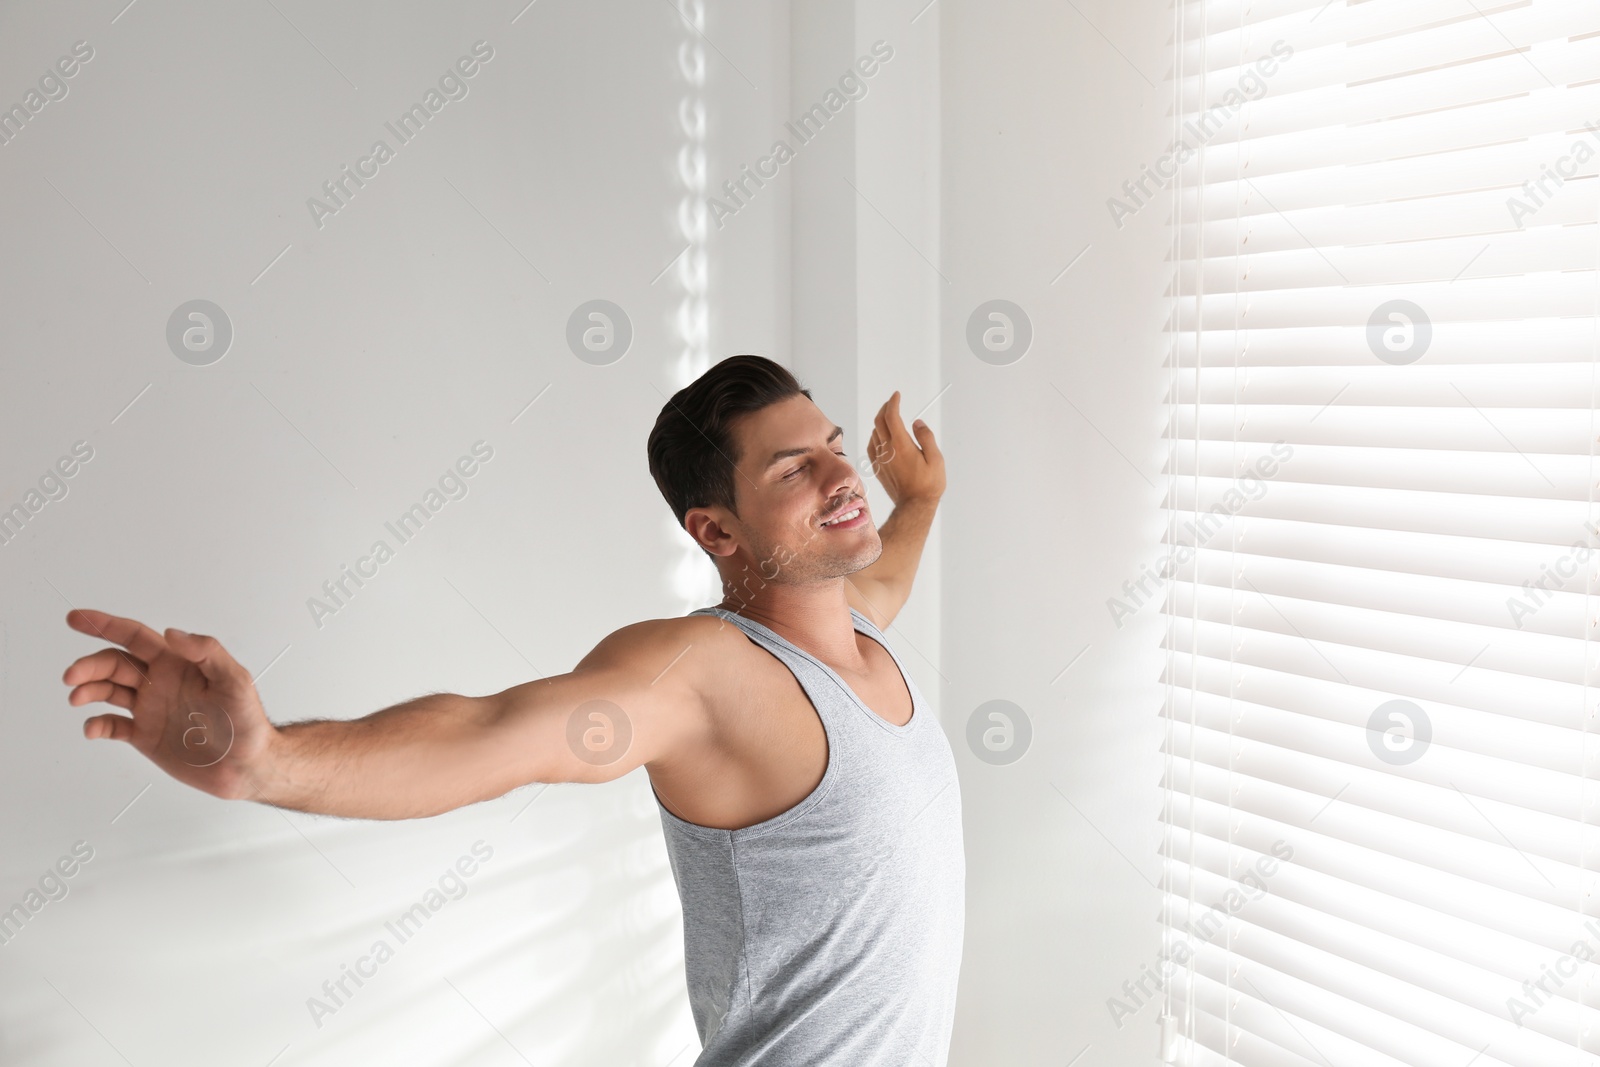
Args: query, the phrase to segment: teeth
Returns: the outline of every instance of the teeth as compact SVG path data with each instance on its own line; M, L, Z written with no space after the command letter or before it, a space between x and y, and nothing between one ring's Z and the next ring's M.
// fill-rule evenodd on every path
M823 522L822 525L831 525L846 521L852 520L860 514L861 509L859 507L834 519Z

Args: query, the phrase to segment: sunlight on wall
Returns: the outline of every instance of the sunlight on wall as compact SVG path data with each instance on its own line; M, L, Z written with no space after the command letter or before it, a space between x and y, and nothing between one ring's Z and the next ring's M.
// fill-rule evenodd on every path
M698 31L704 30L705 6L702 0L688 0L681 11L688 24L678 50L678 68L686 86L678 108L678 125L684 140L678 154L676 173L682 188L676 219L676 240L688 245L668 273L682 293L673 322L681 347L670 368L669 395L694 380L712 365L708 349L706 158L705 49ZM669 529L681 550L672 575L672 589L682 600L682 613L717 602L721 598L720 581L714 567L668 512Z

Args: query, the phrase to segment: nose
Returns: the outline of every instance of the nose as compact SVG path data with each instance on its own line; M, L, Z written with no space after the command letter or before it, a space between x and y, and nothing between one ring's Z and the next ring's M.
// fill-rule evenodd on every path
M853 496L864 496L858 472L847 458L838 457L838 471L830 475L833 488L828 506L833 507L841 506Z

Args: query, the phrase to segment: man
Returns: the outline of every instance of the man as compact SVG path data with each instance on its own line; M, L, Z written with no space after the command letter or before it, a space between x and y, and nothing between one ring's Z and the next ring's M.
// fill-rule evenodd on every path
M248 674L215 639L82 609L67 614L68 625L122 645L83 656L64 672L71 705L103 700L133 713L96 715L84 722L85 737L124 740L175 778L213 795L344 817L394 819L432 816L533 783L605 782L645 766L656 798L683 910L688 991L703 1050L696 1067L900 1067L946 1063L964 926L964 867L960 796L949 742L881 633L906 601L946 474L932 431L918 420L914 439L901 421L897 391L877 414L867 451L896 510L879 532L838 428L783 367L745 354L724 360L671 398L648 438L649 469L678 520L718 568L725 594L719 606L624 626L601 641L571 672L481 697L431 694L354 720L271 724Z

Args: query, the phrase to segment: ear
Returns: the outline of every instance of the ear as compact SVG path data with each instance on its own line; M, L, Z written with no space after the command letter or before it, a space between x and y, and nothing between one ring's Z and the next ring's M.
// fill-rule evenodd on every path
M721 517L710 509L691 509L685 516L684 527L694 541L714 556L731 556L739 547L733 536L723 525Z

